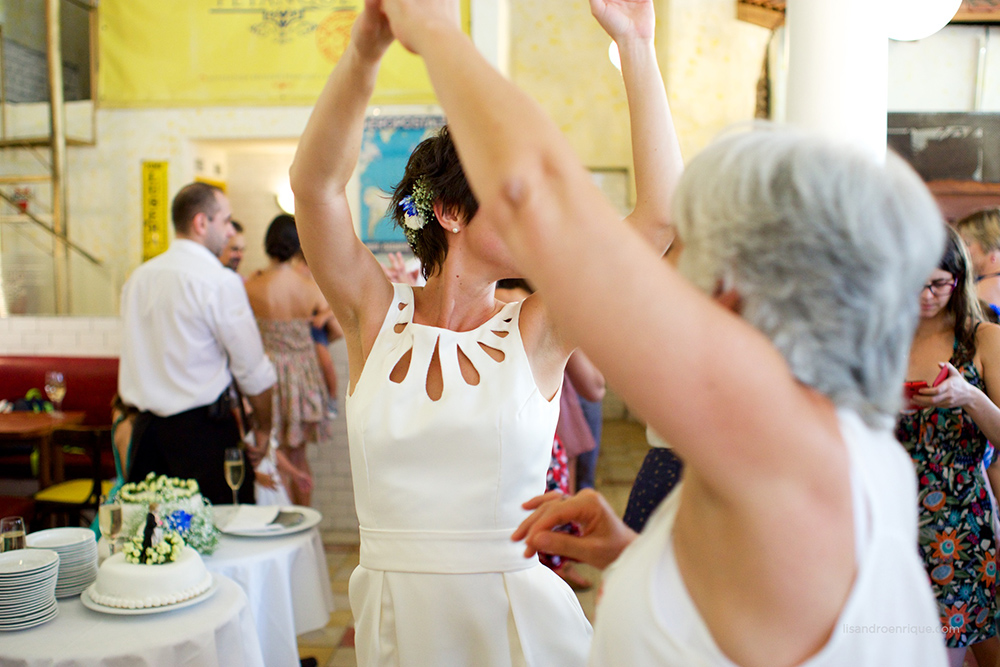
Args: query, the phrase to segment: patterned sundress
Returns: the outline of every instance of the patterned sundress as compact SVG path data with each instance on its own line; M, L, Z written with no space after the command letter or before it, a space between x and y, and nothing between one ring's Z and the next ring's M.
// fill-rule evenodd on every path
M919 528L919 549L936 595L947 646L952 648L964 647L995 635L996 547L991 504L980 465L984 460L988 444L987 439L963 409L925 408L900 412L896 428L897 439L904 445L914 462L918 478ZM973 386L985 391L983 381L971 360L973 354L956 343L951 362Z
M272 420L279 443L292 447L300 447L307 443L324 442L332 439L332 425L327 416L326 407L328 392L317 358L314 343L310 333L310 319L299 319L286 321L257 319L257 323L260 331L264 348L275 368L278 379L273 391L273 409Z

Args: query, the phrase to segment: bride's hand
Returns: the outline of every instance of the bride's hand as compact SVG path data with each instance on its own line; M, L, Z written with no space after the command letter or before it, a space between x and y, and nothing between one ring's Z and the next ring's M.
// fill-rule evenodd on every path
M419 53L419 38L430 34L432 26L449 26L458 27L460 23L460 8L457 0L381 0L384 12L388 17L393 35L405 48L414 53Z
M624 40L631 38L637 38L647 40L652 40L655 32L655 14L653 0L590 0L591 12L610 37L620 44Z

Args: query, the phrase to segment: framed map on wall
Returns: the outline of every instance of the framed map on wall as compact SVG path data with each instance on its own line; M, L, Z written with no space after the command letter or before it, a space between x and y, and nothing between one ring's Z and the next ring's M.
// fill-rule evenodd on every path
M400 116L370 116L366 121L358 167L359 181L359 238L375 253L410 252L403 233L387 215L387 207L393 188L401 180L408 159L414 148L424 139L433 135L445 124L445 117L438 115L404 115Z

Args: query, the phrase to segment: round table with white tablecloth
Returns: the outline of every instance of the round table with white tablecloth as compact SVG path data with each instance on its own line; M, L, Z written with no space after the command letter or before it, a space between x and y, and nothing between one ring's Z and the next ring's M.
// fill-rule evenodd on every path
M104 667L112 665L130 665L138 667L264 667L266 663L262 655L256 627L246 595L240 587L226 577L216 575L216 590L206 599L191 606L152 614L114 614L95 611L84 606L79 597L59 600L59 615L48 623L26 630L0 633L0 667Z
M218 549L210 556L203 557L209 571L229 577L241 586L248 597L255 620L265 662L270 667L298 667L297 635L322 628L328 623L334 604L322 541L316 527L290 534L252 537L221 535Z

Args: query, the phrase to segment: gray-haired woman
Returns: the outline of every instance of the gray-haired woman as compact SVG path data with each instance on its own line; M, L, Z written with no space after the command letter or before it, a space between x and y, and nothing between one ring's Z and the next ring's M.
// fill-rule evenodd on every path
M685 479L635 539L593 492L568 500L550 496L534 501L539 510L513 536L527 539L527 551L545 550L607 564L632 540L605 580L590 665L942 665L946 660L933 597L916 550L915 484L910 461L889 430L899 402L919 290L942 249L942 220L934 201L915 173L894 156L884 165L845 148L787 131L748 133L717 143L691 161L675 196L674 220L684 247L680 277L619 221L554 125L529 98L489 66L454 21L452 3L445 0L383 0L395 38L424 58L481 207L477 223L493 227L525 275L546 296L558 329L584 350L628 403L685 459ZM652 0L591 0L592 7L627 22L652 7ZM583 537L559 535L548 529L569 519L583 523Z

